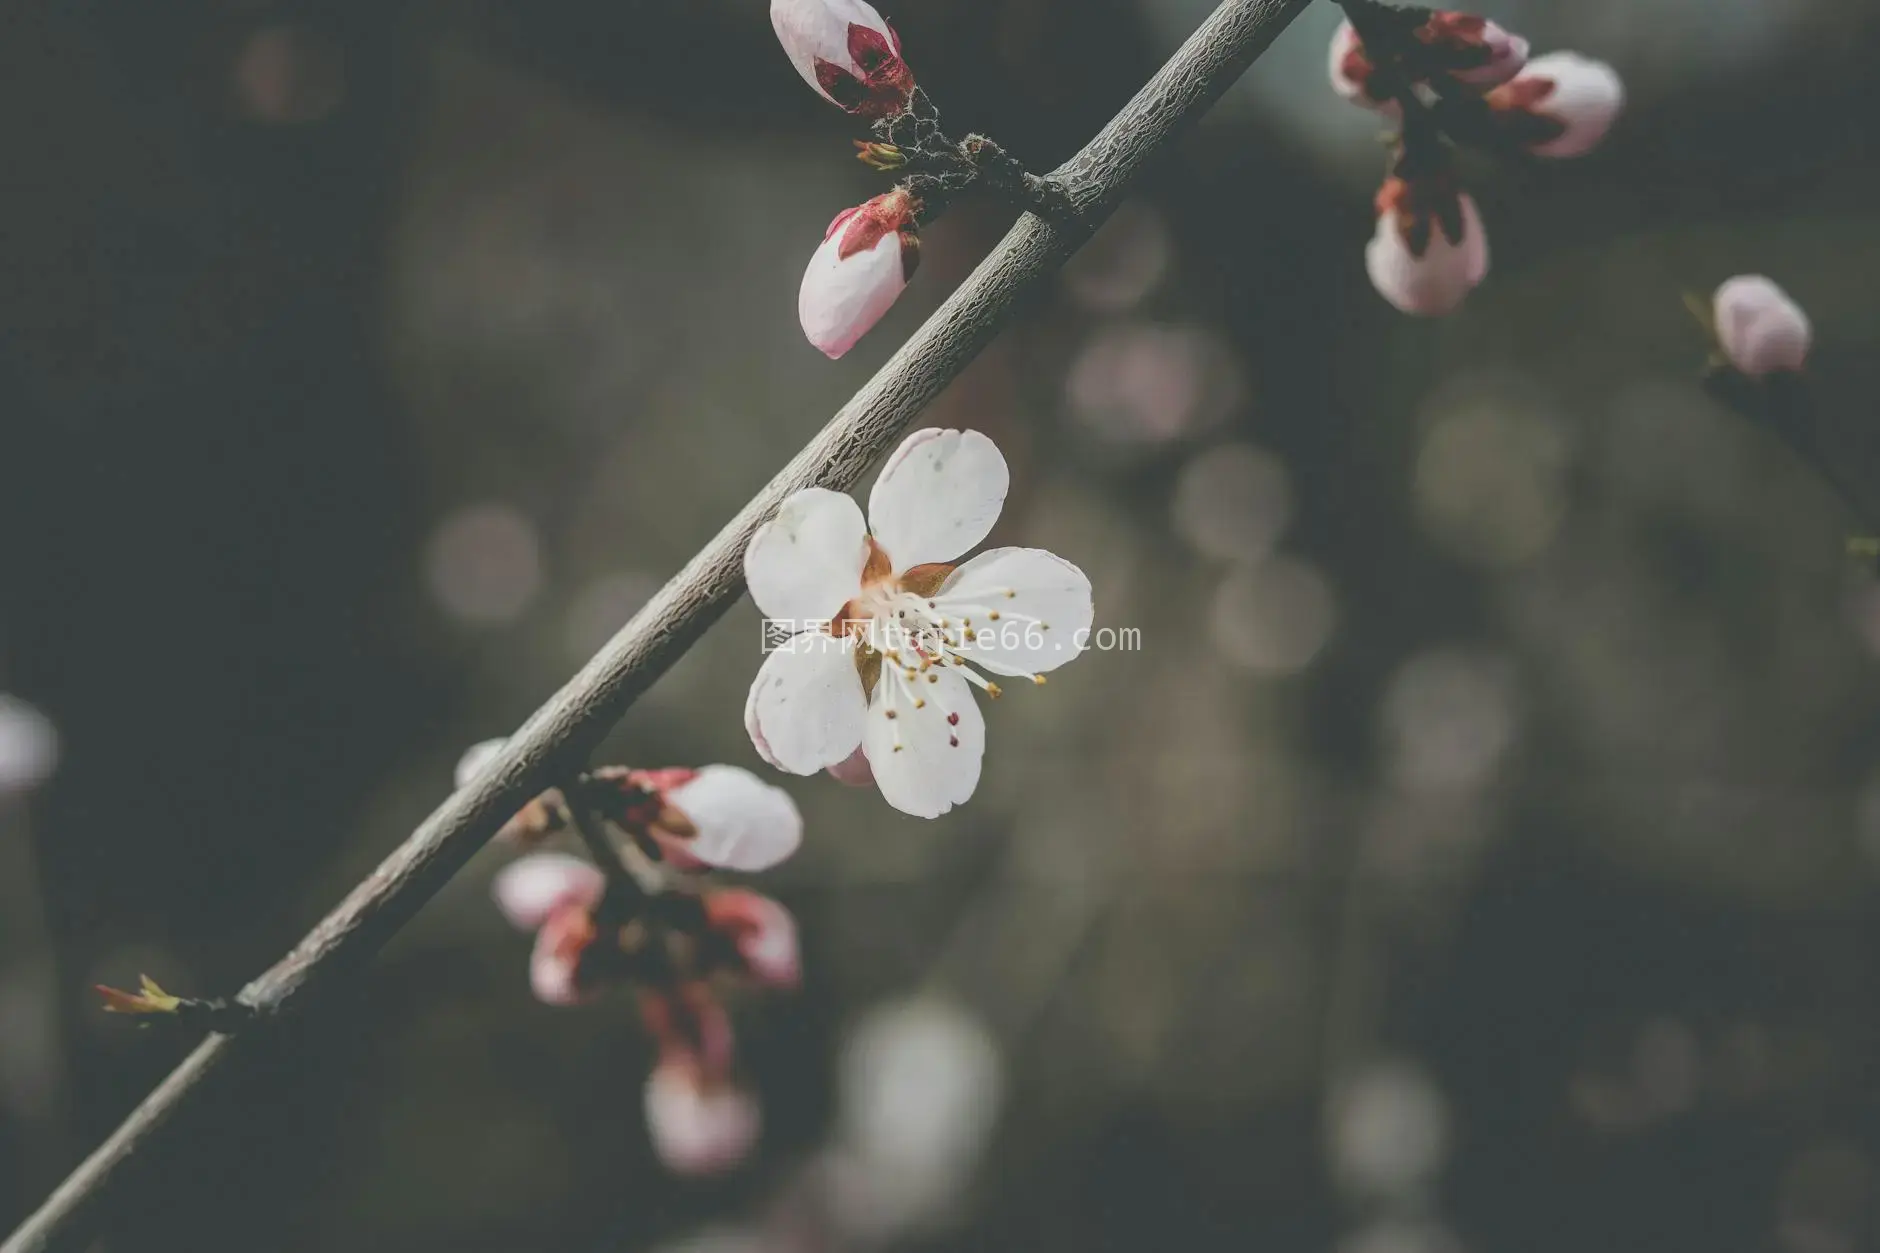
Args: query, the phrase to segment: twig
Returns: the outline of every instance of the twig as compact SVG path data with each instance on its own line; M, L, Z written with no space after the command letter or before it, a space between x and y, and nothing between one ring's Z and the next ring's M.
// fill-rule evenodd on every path
M1057 222L1026 214L970 276L828 425L566 685L524 724L476 779L450 797L284 959L242 990L241 1001L270 1012L288 1012L361 969L524 803L562 778L575 774L606 732L742 593L742 556L750 534L794 492L813 485L847 491L894 444L920 413L994 337L1020 295L1058 268L1112 211L1130 184L1181 130L1199 118L1307 5L1310 0L1225 0L1165 66L1086 147L1049 177L1062 186L1077 212ZM29 1253L81 1247L131 1159L152 1152L163 1127L253 1036L211 1035L187 1057L0 1247L0 1253Z

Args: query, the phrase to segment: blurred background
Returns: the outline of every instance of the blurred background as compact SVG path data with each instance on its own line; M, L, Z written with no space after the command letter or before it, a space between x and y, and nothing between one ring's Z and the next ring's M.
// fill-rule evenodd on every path
M1849 1251L1880 1239L1880 585L1844 549L1859 525L1783 447L1700 395L1705 342L1679 301L1743 270L1776 276L1816 318L1822 406L1857 440L1880 392L1879 10L1864 0L1501 0L1491 14L1536 41L1611 60L1629 84L1629 112L1598 156L1527 169L1470 164L1496 268L1459 317L1433 324L1396 317L1366 285L1361 259L1383 161L1374 119L1336 100L1323 80L1334 7L1316 3L927 418L987 431L1012 460L1015 491L995 540L1051 547L1093 576L1100 625L1140 628L1141 649L1098 653L991 710L986 778L970 806L927 824L823 778L786 781L810 822L804 851L761 883L800 918L808 976L803 995L739 1005L740 1050L767 1111L764 1144L743 1169L705 1184L671 1178L648 1149L640 1099L650 1052L625 997L571 1012L529 999L526 949L487 899L508 848L487 849L360 980L183 1125L114 1211L104 1249L825 1250ZM803 88L773 39L762 0L13 0L0 41L0 392L10 436L1 462L0 805L0 1227L31 1208L192 1042L99 1014L92 982L229 992L276 959L443 796L462 748L515 727L802 444L1000 237L1008 211L963 203L927 234L923 271L888 321L838 365L802 341L795 285L829 218L881 187L849 154L856 126ZM1072 154L1204 17L1209 0L885 0L951 130L986 129L1038 169ZM617 728L602 762L758 764L738 717L758 656L757 613L742 603Z

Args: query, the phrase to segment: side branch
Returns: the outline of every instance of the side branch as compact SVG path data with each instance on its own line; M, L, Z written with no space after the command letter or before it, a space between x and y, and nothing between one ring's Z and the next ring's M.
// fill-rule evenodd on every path
M791 494L810 485L846 490L898 440L922 411L994 337L1019 296L1052 272L1105 220L1143 168L1220 96L1307 5L1310 0L1227 0L1088 146L1049 177L1075 205L1075 215L1051 222L1026 214L959 288L820 433L713 538L583 669L520 728L477 779L448 798L286 957L247 986L238 999L260 1011L285 1012L311 1000L318 990L357 973L529 798L580 772L588 755L618 719L742 593L742 557L749 535ZM247 1047L251 1036L210 1035L7 1240L0 1253L82 1248L117 1180L136 1154L150 1152L169 1117Z

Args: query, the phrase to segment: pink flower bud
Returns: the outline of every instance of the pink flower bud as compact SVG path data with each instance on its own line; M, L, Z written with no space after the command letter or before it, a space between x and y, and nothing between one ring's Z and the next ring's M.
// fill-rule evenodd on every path
M1624 105L1623 81L1609 65L1570 51L1544 55L1529 63L1516 78L1492 90L1485 98L1500 124L1510 136L1538 156L1559 158L1578 157L1594 149L1604 138Z
M1377 197L1378 229L1366 252L1367 271L1376 289L1388 302L1405 313L1421 316L1442 316L1454 311L1488 273L1488 244L1479 212L1472 198L1446 177L1410 181L1394 175L1386 180Z
M755 981L764 986L786 989L798 987L801 977L800 957L795 921L788 911L777 902L755 891L729 889L705 893L703 901L708 927L729 942Z
M513 925L524 930L539 928L557 908L568 903L590 909L599 902L605 890L605 876L599 868L577 857L555 853L542 853L521 858L504 867L494 878L492 892L498 907Z
M600 902L606 887L604 872L579 858L561 854L536 854L518 860L500 871L493 884L493 894L501 911L517 928L538 930L530 964L531 986L537 998L548 1004L569 1005L589 999L591 992L579 986L582 959L598 935L591 911Z
M682 815L690 836L681 840L662 839L662 843L709 866L742 871L760 871L776 865L791 856L801 844L803 826L800 813L788 794L742 769L727 765L706 765L686 782L661 793L668 808Z
M877 11L863 0L772 0L771 13L775 33L801 76L813 89L849 112L870 118L889 117L903 110L914 88L913 74L902 58L899 37Z
M1341 98L1356 104L1395 115L1402 110L1397 101L1389 97L1372 94L1376 68L1349 20L1341 23L1334 35L1330 49L1329 74L1332 87Z
M594 989L583 986L581 978L582 960L599 935L589 907L564 903L551 913L538 931L530 962L531 986L536 998L547 1004L563 1006L583 1003L593 998Z
M842 356L887 313L913 275L919 263L919 241L915 216L921 205L908 192L898 189L837 215L807 269L799 294L799 317L809 341L833 360Z
M1805 312L1773 280L1757 275L1732 277L1715 292L1713 312L1718 341L1731 365L1742 374L1756 380L1779 372L1801 372L1812 345L1812 326Z
M1528 41L1479 16L1452 11L1437 11L1416 32L1416 38L1427 49L1429 60L1459 82L1478 87L1491 87L1507 81L1517 74L1526 62L1529 50Z
M756 1142L761 1126L761 1111L754 1097L727 1081L707 1081L683 1064L661 1063L650 1073L645 1094L647 1120L651 1142L660 1159L675 1173L694 1175L722 1173L744 1160Z

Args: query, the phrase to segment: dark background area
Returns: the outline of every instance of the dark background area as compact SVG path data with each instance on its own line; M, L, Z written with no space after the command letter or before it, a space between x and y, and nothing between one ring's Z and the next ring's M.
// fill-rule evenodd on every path
M1819 399L1848 448L1872 449L1880 279L1880 11L1860 0L1522 2L1492 13L1536 40L1615 63L1631 101L1608 146L1587 161L1471 171L1496 269L1460 316L1438 324L1397 318L1364 283L1376 129L1322 82L1333 7L1317 4L929 415L991 433L1014 465L1014 493L996 540L1049 546L1092 574L1101 625L1141 628L1141 650L1100 653L990 711L986 781L970 806L927 824L821 779L785 781L811 823L803 853L763 881L801 920L808 974L801 997L740 1007L742 1055L766 1101L766 1141L746 1168L710 1184L668 1178L646 1147L639 1095L649 1057L628 1001L554 1011L527 997L526 946L488 905L489 849L356 985L184 1126L112 1215L108 1249L993 1249L1843 1253L1880 1237L1879 586L1844 550L1859 526L1784 448L1701 396L1704 339L1679 302L1739 271L1776 276L1816 318ZM795 284L829 217L879 188L848 154L855 127L796 80L757 0L250 3L21 0L0 6L0 393L9 439L0 463L0 685L47 711L63 740L58 776L29 803L0 806L0 1225L25 1214L191 1043L103 1017L86 988L150 973L175 991L230 991L277 958L444 794L460 749L516 725L802 443L999 238L1010 213L968 202L928 231L918 280L882 328L834 365L801 341ZM953 130L985 129L1038 169L1074 153L1212 7L1197 0L907 0L882 5ZM739 723L758 633L742 605L622 723L605 761L758 765Z

